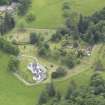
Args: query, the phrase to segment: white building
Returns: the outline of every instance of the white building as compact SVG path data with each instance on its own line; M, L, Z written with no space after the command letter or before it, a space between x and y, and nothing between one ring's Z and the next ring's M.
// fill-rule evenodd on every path
M33 76L33 80L37 80L35 81L40 82L44 80L45 78L46 80L46 72L45 68L41 65L37 63L36 64L34 63L30 63L27 68L29 69L27 70L30 70L32 72Z

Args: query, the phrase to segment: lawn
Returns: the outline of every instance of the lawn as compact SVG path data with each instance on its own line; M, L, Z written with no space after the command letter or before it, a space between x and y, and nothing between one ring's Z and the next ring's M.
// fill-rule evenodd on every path
M1 52L0 53L0 105L8 105L6 104L11 105L35 105L35 103L41 90L42 90L43 86L28 87L23 84L18 80L10 73L7 70L7 65L9 60L9 56Z
M78 14L81 13L84 15L90 15L96 11L98 11L104 7L105 5L105 0L32 0L32 5L29 10L28 13L32 13L36 16L36 20L32 22L28 22L28 23L26 22L24 17L19 17L17 18L18 20L17 26L20 26L20 24L24 24L24 26L34 28L56 28L60 26L64 23L64 19L62 15L63 14L62 7L63 3L67 1L70 5L71 9L71 11L74 11L78 13Z

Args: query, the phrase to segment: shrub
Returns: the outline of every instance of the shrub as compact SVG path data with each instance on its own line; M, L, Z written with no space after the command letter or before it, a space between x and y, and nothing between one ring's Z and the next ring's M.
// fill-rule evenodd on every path
M27 22L31 22L35 20L36 18L34 14L32 13L28 13L30 14L27 14L26 18Z
M31 32L33 33L30 33L30 42L31 44L35 44L38 43L39 39L39 38L35 32Z
M101 61L96 61L94 65L94 70L97 71L103 71L104 69L103 65L102 65Z
M65 69L61 67L58 67L55 72L53 72L51 76L52 76L53 79L60 78L60 77L64 77L67 73Z
M15 55L18 55L19 53L19 49L14 45L7 41L2 38L0 38L0 49L7 53Z
M38 49L38 55L42 57L48 57L50 53L49 54L50 50L49 47L48 47L44 45L42 46Z
M63 6L63 10L68 9L70 9L70 6L68 2L64 2Z
M14 72L16 72L18 70L19 62L19 61L16 57L12 56L11 57L11 58L9 62L8 67L9 71Z
M72 68L75 66L75 58L73 56L69 55L70 56L67 56L61 60L61 62L62 64L67 66L67 67L71 69Z

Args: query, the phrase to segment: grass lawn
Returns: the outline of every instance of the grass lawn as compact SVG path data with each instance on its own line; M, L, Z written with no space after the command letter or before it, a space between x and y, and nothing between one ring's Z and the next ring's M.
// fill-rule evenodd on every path
M85 15L90 15L96 11L98 11L104 7L105 5L105 0L32 0L32 6L30 8L28 13L32 13L36 16L36 20L32 22L28 22L28 23L26 22L24 16L23 18L21 17L17 18L18 20L17 26L21 25L19 24L25 24L23 25L27 27L40 28L55 28L60 26L64 23L64 19L62 15L63 14L62 7L63 3L67 1L70 5L71 9L72 10L78 13L78 14L81 13Z
M10 73L7 70L7 65L9 60L9 56L1 52L0 53L0 105L8 105L6 104L11 105L34 105L34 104L37 99L37 97L34 97L38 95L43 87L44 86L39 87L39 86L34 87L30 87L30 88L25 86Z

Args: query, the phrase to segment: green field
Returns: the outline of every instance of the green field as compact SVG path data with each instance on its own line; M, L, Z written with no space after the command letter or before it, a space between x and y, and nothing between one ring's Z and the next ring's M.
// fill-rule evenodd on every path
M32 6L30 8L28 13L32 13L36 16L36 20L32 22L28 22L28 23L26 22L24 16L23 18L21 17L16 19L20 19L19 20L17 24L18 27L20 24L24 24L26 27L37 28L55 28L60 26L64 23L64 19L62 15L63 14L62 7L62 6L64 2L68 2L70 4L71 10L71 11L75 11L78 14L82 13L82 14L86 15L90 15L96 11L98 11L104 7L105 5L105 0L52 0L54 1L50 0L32 0Z
M23 84L18 80L13 75L7 71L7 66L9 59L8 55L4 54L5 53L0 52L0 58L1 56L0 63L0 75L1 73L0 78L0 105L8 105L6 104L11 105L34 105L35 101L36 102L38 94L39 94L43 87L44 86L40 86L30 87L26 86Z

